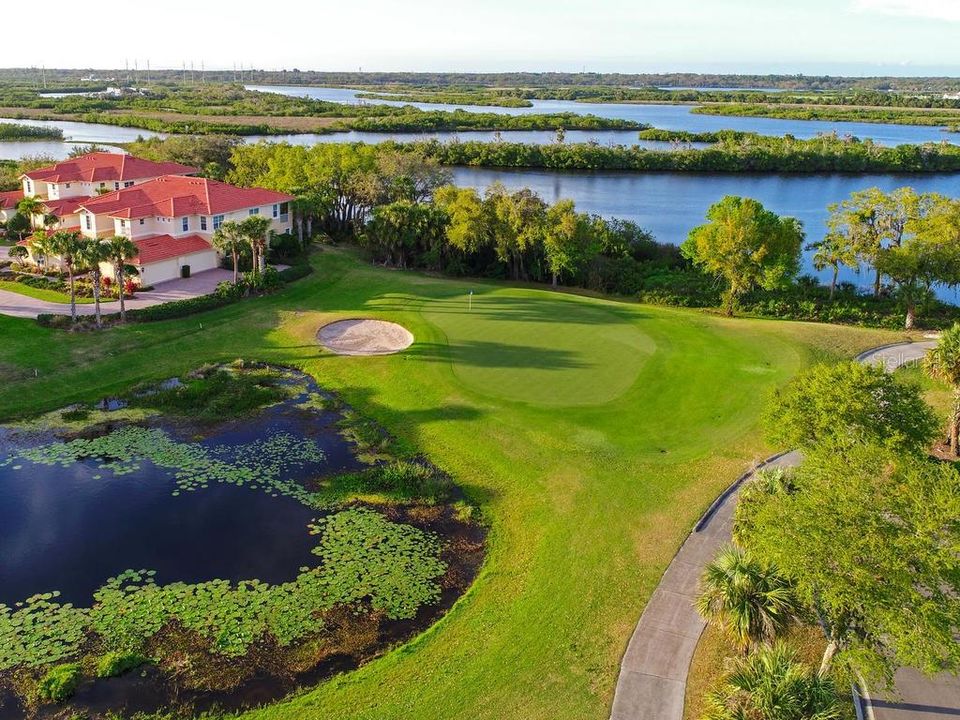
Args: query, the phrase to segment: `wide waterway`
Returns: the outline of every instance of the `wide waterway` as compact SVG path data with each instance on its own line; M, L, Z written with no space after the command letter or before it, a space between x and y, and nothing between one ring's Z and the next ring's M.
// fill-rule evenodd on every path
M363 99L356 96L359 91L345 88L331 88L292 86L251 86L248 89L347 104L365 104L412 105L423 110L447 110L462 109L470 111L515 115L568 112L583 115L590 114L605 118L630 120L650 124L657 128L702 132L730 129L779 136L790 134L800 138L809 138L824 133L836 132L842 135L852 135L886 145L910 144L945 141L956 143L960 142L960 134L945 132L941 127L872 123L792 120L692 114L693 105L678 104L583 103L559 100L534 100L531 107L515 108L442 104L438 103L405 103L400 101ZM593 134L605 137L613 135L605 131ZM630 135L636 140L636 133L631 131ZM568 132L568 142L573 140Z
M497 179L512 188L529 186L551 202L565 197L574 200L579 210L607 216L635 220L662 241L680 243L694 226L701 222L709 205L729 194L754 197L774 211L802 219L810 242L822 238L828 205L848 197L851 192L874 186L887 190L908 184L920 190L960 197L960 174L938 175L749 175L670 173L561 172L548 170L506 170L464 167L452 169L456 184L484 189ZM69 142L0 142L0 158L16 158L33 154L49 154L62 159L76 143L117 143L158 134L130 128L62 121L1 121L60 126ZM248 142L263 139L309 145L318 142L405 140L426 137L493 140L496 133L435 133L431 134L350 133L245 138ZM290 88L288 92L309 91L311 95L340 102L358 102L354 90L322 88ZM553 132L501 132L502 138L528 142L555 142ZM931 135L939 129L907 126L862 125L867 128ZM690 115L688 106L659 106L699 121L709 116ZM582 112L613 107L565 103L564 108ZM789 121L790 131L799 136L806 134L797 129L811 124L803 121ZM567 131L566 142L579 141L590 132ZM867 286L869 279L846 271L844 278ZM635 131L599 135L636 138ZM628 105L629 110L645 111L654 106ZM836 123L831 128L850 124Z

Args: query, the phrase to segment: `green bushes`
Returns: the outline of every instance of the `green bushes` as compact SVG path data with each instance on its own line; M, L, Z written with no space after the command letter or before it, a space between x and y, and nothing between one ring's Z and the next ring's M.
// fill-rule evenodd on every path
M144 656L137 653L127 652L108 652L97 662L96 673L97 677L102 678L106 678L117 677L146 664L150 660Z
M184 384L135 397L129 402L133 406L148 407L202 420L215 421L231 417L240 417L285 398L285 393L277 384L279 378L275 373L265 372L235 374L222 370L217 370L205 377L187 380Z
M920 173L953 172L960 170L960 147L943 143L890 147L878 145L870 141L831 135L802 140L791 137L769 137L745 134L725 136L718 134L720 142L703 149L652 150L634 146L607 146L583 143L538 145L506 142L494 143L474 142L442 143L435 141L398 144L394 147L424 154L443 165L524 168L543 168L559 170L596 170L742 173L747 172L792 173L880 173L901 172Z
M81 679L80 665L73 663L69 663L56 666L49 670L40 680L37 687L37 695L40 699L57 702L62 702L72 697Z
M63 133L61 129L56 127L48 127L20 124L22 123L0 123L0 141L13 140L40 140L44 139L57 140L63 140Z

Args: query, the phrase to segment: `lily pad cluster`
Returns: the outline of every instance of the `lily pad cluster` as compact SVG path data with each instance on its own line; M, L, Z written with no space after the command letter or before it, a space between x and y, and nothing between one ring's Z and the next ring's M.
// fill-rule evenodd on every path
M159 467L172 470L177 487L173 494L207 487L211 483L227 483L289 496L309 504L310 494L297 482L284 476L285 471L324 460L324 452L314 441L284 433L243 445L226 448L207 448L198 443L179 442L162 429L127 426L98 437L74 439L66 442L56 442L25 450L1 462L0 466L13 465L13 469L21 469L24 462L67 467L84 460L95 458L100 460L99 469L121 477L141 469L140 461L148 461Z
M21 667L40 667L79 656L91 633L108 652L144 652L149 641L173 621L207 641L209 651L229 657L243 656L253 644L269 636L283 648L325 629L325 612L341 606L353 607L356 612L376 611L391 619L412 619L422 605L436 602L440 595L439 579L446 571L439 539L433 534L410 525L396 523L371 510L355 506L317 521L310 529L319 536L315 552L323 561L317 568L304 568L292 582L272 585L255 580L231 583L222 579L193 584L158 584L152 570L129 570L110 580L95 593L95 604L89 609L56 602L56 593L36 596L14 607L0 605L0 671Z

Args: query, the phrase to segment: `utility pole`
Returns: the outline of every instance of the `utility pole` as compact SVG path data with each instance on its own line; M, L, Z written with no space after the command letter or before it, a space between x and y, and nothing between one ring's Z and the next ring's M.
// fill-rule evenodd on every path
M148 58L146 62L147 70L146 68L147 76L147 84L149 85L151 84L150 71L150 62Z
M44 64L41 68L41 72L42 82L43 88L46 89L47 87L45 76L45 66Z

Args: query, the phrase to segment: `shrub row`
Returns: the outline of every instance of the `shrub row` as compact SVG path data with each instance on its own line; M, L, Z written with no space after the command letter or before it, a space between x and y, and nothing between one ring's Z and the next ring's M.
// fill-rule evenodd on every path
M300 263L280 272L269 270L255 282L251 273L245 273L241 282L235 285L229 282L221 283L214 293L187 299L173 301L149 307L128 310L126 314L129 321L150 322L175 319L209 311L231 304L252 294L263 294L279 287L283 284L305 277L312 272L312 267L306 263ZM40 314L37 318L38 324L44 327L65 329L94 322L91 316L80 317L75 325L69 315L57 314ZM116 319L119 314L111 313L108 317Z

